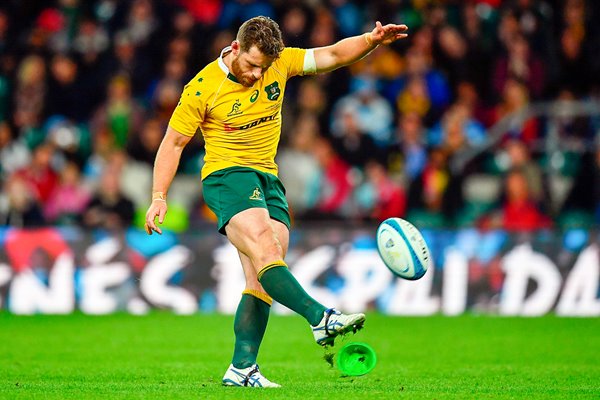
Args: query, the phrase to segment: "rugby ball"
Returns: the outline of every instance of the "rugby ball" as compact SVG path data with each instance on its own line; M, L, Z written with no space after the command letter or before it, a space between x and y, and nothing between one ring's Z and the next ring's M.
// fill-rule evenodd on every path
M377 230L376 239L378 251L384 263L396 276L410 280L415 280L419 279L426 273L431 259L429 249L422 235L418 229L408 221L395 217L387 219L380 224Z

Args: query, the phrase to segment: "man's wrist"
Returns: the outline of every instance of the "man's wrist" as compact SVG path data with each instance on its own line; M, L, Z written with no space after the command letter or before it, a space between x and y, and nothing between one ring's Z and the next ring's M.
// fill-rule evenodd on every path
M161 201L166 202L166 193L161 191L153 191L152 194L152 201Z
M363 35L365 41L370 48L374 48L378 46L378 44L375 44L373 41L371 32L368 32Z

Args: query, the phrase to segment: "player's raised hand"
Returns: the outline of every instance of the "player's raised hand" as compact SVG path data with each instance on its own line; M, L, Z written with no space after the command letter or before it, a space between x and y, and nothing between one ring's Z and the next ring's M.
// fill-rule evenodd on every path
M380 44L387 45L397 40L405 38L409 35L405 33L408 29L407 25L401 24L403 25L389 24L383 26L380 21L376 21L376 26L370 34L369 37L371 43L379 45Z
M145 225L145 229L148 235L152 235L153 231L159 234L163 234L161 228L156 225L156 217L158 217L158 223L161 224L164 222L165 217L168 208L166 200L157 198L152 200L152 202L147 211L146 216Z

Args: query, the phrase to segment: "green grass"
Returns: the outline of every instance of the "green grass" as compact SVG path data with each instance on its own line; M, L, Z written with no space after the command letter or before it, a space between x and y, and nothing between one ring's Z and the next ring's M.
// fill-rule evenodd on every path
M362 377L343 377L323 360L324 352L314 342L306 324L298 317L272 317L259 358L262 371L270 379L283 385L282 389L227 388L220 386L220 380L229 362L233 344L232 317L215 315L178 316L159 312L142 317L121 314L99 317L80 315L18 317L0 312L0 399L11 399L330 399L334 397L345 399L600 399L600 318L578 319L550 317L528 319L472 316L457 317L401 318L370 314L367 318L366 329L338 344L336 348L347 342L362 341L369 343L377 352L378 364L372 372Z

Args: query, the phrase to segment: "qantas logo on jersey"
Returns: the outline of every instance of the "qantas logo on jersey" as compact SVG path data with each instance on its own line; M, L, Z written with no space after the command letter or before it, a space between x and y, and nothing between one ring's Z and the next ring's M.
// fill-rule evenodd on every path
M276 113L269 116L260 118L249 123L241 126L233 126L230 124L224 124L224 128L226 132L236 131L241 130L246 130L257 126L265 122L271 121L275 119L276 119L279 114L279 112Z

